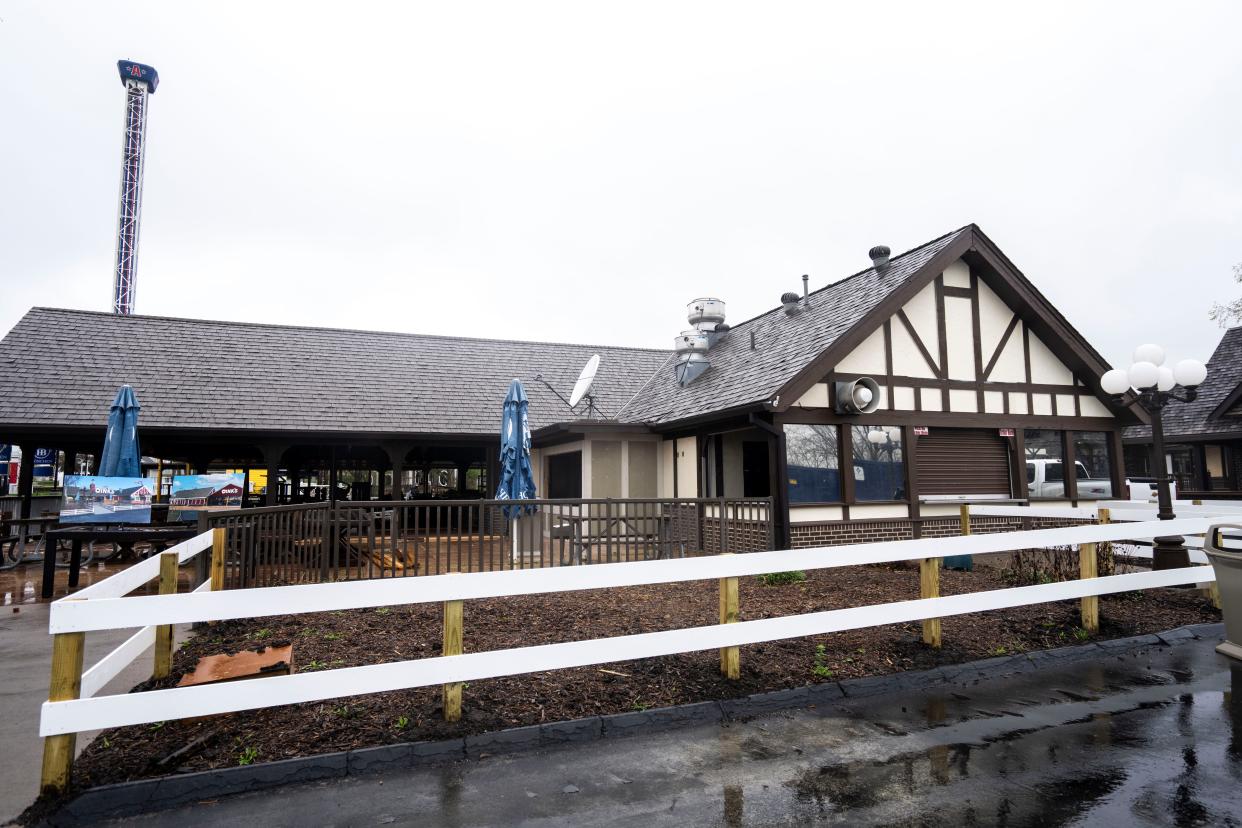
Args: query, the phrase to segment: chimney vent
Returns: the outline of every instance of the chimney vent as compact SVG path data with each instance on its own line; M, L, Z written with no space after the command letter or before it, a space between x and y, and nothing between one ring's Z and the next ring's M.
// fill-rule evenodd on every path
M791 316L797 313L802 309L799 306L800 298L798 294L792 291L782 294L780 301L786 314Z
M891 251L889 247L884 245L877 245L869 250L869 255L875 268L880 269L886 266L889 262L890 255Z

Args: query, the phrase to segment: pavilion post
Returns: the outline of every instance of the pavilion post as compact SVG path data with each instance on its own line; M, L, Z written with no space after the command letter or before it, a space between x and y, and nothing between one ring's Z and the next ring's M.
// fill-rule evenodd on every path
M34 455L36 450L33 441L29 441L21 446L21 455L18 482L18 494L20 498L20 506L19 517L24 520L29 518L32 505Z
M268 444L260 447L263 457L267 478L265 501L266 506L276 506L279 487L279 467L285 451L285 446Z

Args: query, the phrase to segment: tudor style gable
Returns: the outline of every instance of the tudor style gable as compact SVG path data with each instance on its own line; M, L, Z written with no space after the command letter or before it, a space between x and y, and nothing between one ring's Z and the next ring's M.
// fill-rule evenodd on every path
M830 370L792 403L794 408L831 408L834 381L871 377L880 387L879 412L888 411L1039 417L1112 418L1115 414L1079 371L1069 366L1064 340L1051 347L1039 330L1049 330L1050 321L1037 325L1032 307L1016 308L992 286L1002 278L976 257L974 266L964 256L948 264L901 304L889 310L853 348L836 359Z

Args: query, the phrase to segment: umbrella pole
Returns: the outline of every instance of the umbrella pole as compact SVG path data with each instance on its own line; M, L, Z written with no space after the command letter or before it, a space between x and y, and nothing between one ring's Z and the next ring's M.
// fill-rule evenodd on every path
M511 528L512 550L512 562L515 566L519 561L518 544L518 521L516 516L512 519Z

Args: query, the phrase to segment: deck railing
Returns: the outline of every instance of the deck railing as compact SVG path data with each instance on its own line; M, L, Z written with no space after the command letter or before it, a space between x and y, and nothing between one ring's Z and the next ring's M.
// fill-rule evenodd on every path
M226 588L506 570L666 559L706 554L753 552L774 548L771 498L712 498L708 499L643 499L435 500L292 505L202 514L200 529L224 528L228 553ZM521 506L522 513L515 521L504 517L505 506Z

